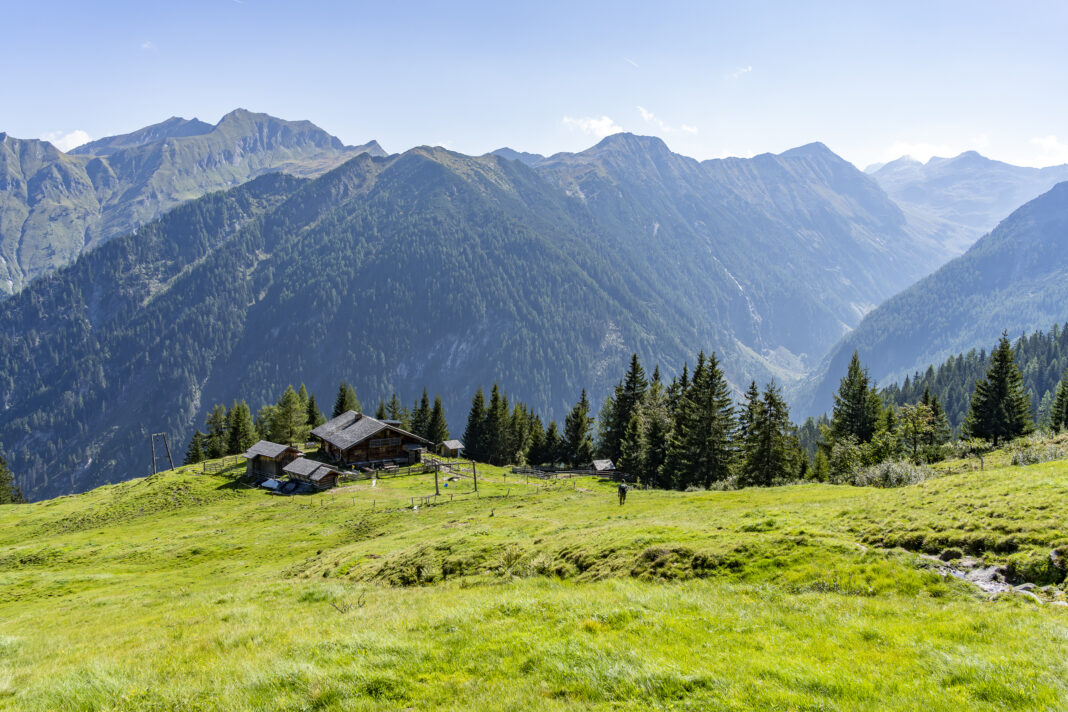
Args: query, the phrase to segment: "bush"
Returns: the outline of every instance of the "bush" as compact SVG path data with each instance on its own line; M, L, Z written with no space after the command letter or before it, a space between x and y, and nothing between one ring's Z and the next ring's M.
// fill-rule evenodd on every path
M1024 466L1068 458L1068 451L1057 445L1045 443L1040 444L1027 443L1013 449L1011 463L1015 466Z
M935 472L925 467L917 466L905 461L879 463L859 470L852 477L852 484L857 486L892 487L899 487L918 483L937 476Z

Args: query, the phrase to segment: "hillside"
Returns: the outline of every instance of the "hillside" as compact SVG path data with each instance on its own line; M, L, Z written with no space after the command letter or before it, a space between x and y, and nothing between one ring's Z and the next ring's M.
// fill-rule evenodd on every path
M46 141L16 139L0 132L0 296L18 291L33 279L70 263L83 251L132 230L182 202L215 190L231 187L268 172L283 171L299 175L317 175L362 152L385 155L376 142L349 148L308 121L288 121L239 109L224 116L214 127L198 120L175 118L125 135L99 139L64 154Z
M255 411L288 384L304 382L326 404L342 378L352 382L367 405L396 392L409 403L424 387L441 394L455 435L461 430L473 390L496 381L547 419L561 419L585 387L597 408L633 351L671 376L700 348L717 352L732 384L796 379L811 355L824 352L866 308L922 264L923 244L900 248L872 236L904 223L899 211L851 166L819 146L751 162L708 166L671 154L659 140L621 135L575 156L557 156L536 168L494 156L473 157L424 147L386 158L363 154L311 182L269 175L233 190L186 203L149 225L88 252L72 266L37 282L0 306L0 384L4 385L0 443L28 496L38 498L87 489L143 470L148 435L163 431L181 448L213 404L246 398ZM790 198L768 196L773 186Z
M965 253L876 308L834 348L819 373L798 402L804 415L825 411L855 349L875 379L884 383L903 380L907 375L974 348L988 348L1005 329L1015 335L1047 328L1068 318L1068 182L1062 183L1017 210Z
M1038 603L1028 594L989 595L947 573L950 566L918 555L956 548L993 566L1016 561L1015 570L1033 573L1068 536L1055 504L1068 498L1068 462L951 475L895 491L816 485L727 492L632 491L624 508L616 504L611 485L588 477L529 485L500 469L483 467L477 499L469 479L453 483L439 504L412 509L411 498L434 493L431 475L380 479L313 497L277 497L241 486L229 471L213 477L185 469L41 503L0 506L0 709L35 710L475 709L530 710L659 709L1017 710L1060 709L1068 694L1068 607ZM1063 601L1064 591L1040 595Z
M933 234L939 234L958 254L963 252L980 237L993 229L1014 210L1051 189L1055 184L1068 180L1068 165L1037 168L1016 166L984 157L973 150L951 158L933 157L925 164L905 156L870 171L870 175L905 211L916 226Z

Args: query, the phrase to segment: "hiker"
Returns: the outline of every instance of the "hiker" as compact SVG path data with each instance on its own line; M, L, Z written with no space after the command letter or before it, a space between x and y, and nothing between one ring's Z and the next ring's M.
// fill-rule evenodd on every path
M619 498L619 505L623 505L625 502L628 490L628 485L624 482L622 482L618 485L617 490Z

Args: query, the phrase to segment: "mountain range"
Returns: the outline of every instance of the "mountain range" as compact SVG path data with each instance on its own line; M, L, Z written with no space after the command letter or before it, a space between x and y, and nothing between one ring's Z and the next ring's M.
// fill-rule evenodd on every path
M0 295L17 292L34 278L70 263L78 254L117 235L127 233L178 204L211 191L232 187L264 173L283 170L297 175L317 175L362 152L385 155L376 142L351 148L308 121L288 121L239 109L227 114L215 125L175 117L137 131L88 143L65 154L47 141L19 139L0 133Z
M829 409L832 395L855 349L874 378L883 383L899 381L918 370L974 348L989 348L1006 329L1014 337L1063 323L1068 315L1068 181L1020 207L961 255L875 309L833 349L799 401L799 413L814 414Z
M2 138L8 168L0 245L16 244L21 289L0 304L0 449L11 461L27 494L38 499L144 473L150 434L164 431L179 451L213 404L247 398L254 409L275 399L286 384L303 382L326 403L341 378L353 383L366 406L395 392L409 402L424 388L442 394L453 430L461 428L473 389L494 382L547 417L560 418L586 387L595 404L610 392L632 351L670 376L701 349L718 353L736 394L751 380L796 383L820 365L832 369L855 327L863 337L871 310L959 253L949 209L921 214L894 201L877 181L817 142L775 155L699 161L673 153L660 139L618 133L581 152L543 156L502 149L478 158L427 146L388 156L375 142L349 148L315 126L237 110L214 125L176 118L126 135L106 138L62 154L46 143ZM38 254L37 276L27 283L27 256ZM89 237L65 243L79 230ZM940 220L944 231L923 228Z

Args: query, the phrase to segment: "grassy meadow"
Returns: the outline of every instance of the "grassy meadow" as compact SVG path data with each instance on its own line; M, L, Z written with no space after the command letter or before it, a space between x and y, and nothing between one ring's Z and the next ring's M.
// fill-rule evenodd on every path
M1063 584L1048 565L1050 549L1068 546L1068 461L958 473L897 490L811 485L722 492L632 491L625 506L617 505L613 484L589 478L530 484L502 469L481 466L478 496L467 479L449 483L437 505L412 508L412 499L434 493L433 475L388 478L307 497L278 497L240 485L235 470L207 476L188 468L35 504L0 507L0 710L615 710L1068 710L1068 608L1014 594L991 595L942 572L930 556L953 550L1004 566L1037 583L1056 583L1044 597L1063 601Z

